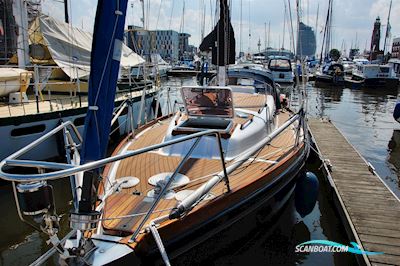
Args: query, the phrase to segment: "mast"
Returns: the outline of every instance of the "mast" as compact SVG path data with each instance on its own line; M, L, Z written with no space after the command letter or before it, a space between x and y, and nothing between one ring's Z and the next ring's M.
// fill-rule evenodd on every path
M240 37L239 35L240 41L240 46L239 53L243 52L242 41L243 24L243 19L242 21L243 15L243 0L241 0L240 3Z
M320 58L320 64L321 64L323 59L324 53L324 46L325 44L325 49L329 49L326 46L328 37L327 37L329 25L331 8L331 1L333 0L329 0L328 7L327 15L326 20L322 42Z
M220 86L225 86L226 72L226 66L235 63L235 42L234 31L230 19L230 14L229 9L228 0L220 0L220 18L213 31L205 37L203 41L199 47L200 51L212 51L212 63L218 66L218 80Z
M282 47L280 47L284 49L285 43L285 24L287 13L286 5L284 1L284 15L283 28L283 32Z
M317 43L318 37L317 39L318 33L318 27L319 11L319 4L318 2L317 11L316 19L315 30L315 35L316 46L317 48Z
M69 19L68 8L68 0L64 0L64 9L65 19L65 23L69 23Z
M183 4L182 13L181 21L180 25L179 34L183 34L184 33L185 17L185 0L183 0ZM180 41L179 53L178 53L180 58L179 59L183 61L184 59L184 43Z
M270 22L269 20L268 29L268 39L267 46L270 47Z
M355 43L355 49L358 49L358 33L356 30Z
M296 54L296 50L295 41L293 25L292 15L292 11L290 3L290 0L288 0L288 8L290 23L290 28L292 44L294 54ZM296 75L296 78L298 78L298 75ZM296 81L299 82L299 80ZM299 84L298 82L297 84Z
M300 33L300 19L301 21L300 8L301 10L300 0L297 0L296 3L297 21L297 41L298 39L297 47L298 45L297 49L300 50L300 60L301 62L303 57L302 52L302 42L300 38L301 38ZM299 51L297 51L296 55L299 55Z
M91 70L89 79L88 98L88 109L85 121L81 157L81 164L83 164L104 158L108 144L115 98L115 94L121 57L125 19L128 0L119 0L115 1L103 0L99 0L97 6L91 53ZM97 199L97 188L101 178L99 169L84 172L81 198L79 205L78 215L89 215L95 217L98 215L94 211Z
M142 8L142 17L141 19L144 31L146 29L145 20L145 13L144 0L140 0Z
M248 9L249 13L248 11L249 24L248 41L249 41L248 46L248 52L250 55L251 47L251 2L249 2L249 11Z
M293 50L293 52L296 56L296 49L297 49L295 45L295 41L293 25L292 15L292 11L290 3L290 0L288 0L288 10L290 22L290 30L289 30L291 34L291 39ZM296 84L300 84L299 74L296 67L295 75L296 79Z
M329 21L327 31L328 29L327 40L326 49L326 53L329 57L329 53L332 47L332 29L333 11L333 0L330 0L330 10Z
M392 0L391 0L389 10L387 22L386 32L385 36L384 47L383 56L385 57L386 48L387 40L389 37L391 28L390 23L390 19L392 4Z
M30 64L29 49L27 29L28 29L28 24L27 5L26 1L22 0L15 0L13 7L13 12L18 29L17 41L17 45L18 67L21 68L25 68L25 66Z
M202 12L201 13L201 20L200 24L202 25L200 25L201 31L201 42L204 38L205 30L205 23L206 9L205 0L202 0L201 5L202 3L201 8Z
M174 8L174 0L172 0L172 6L170 16L168 29L171 29L172 20Z
M267 48L267 24L265 21L264 26L264 49L266 52Z

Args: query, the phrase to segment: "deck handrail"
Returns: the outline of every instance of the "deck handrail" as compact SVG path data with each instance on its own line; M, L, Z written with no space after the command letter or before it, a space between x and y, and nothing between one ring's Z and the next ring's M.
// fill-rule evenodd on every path
M29 182L47 180L55 180L70 176L80 172L96 169L111 163L131 157L168 146L176 144L203 136L219 134L221 130L206 130L162 143L131 151L88 163L81 165L63 164L43 161L25 160L17 160L18 157L24 154L38 145L67 126L71 125L74 127L72 122L67 121L46 134L22 149L11 155L2 161L0 163L0 178L8 181L21 182ZM14 174L5 172L4 167L8 166L16 166L38 168L45 170L46 169L60 169L57 171L38 174Z
M96 169L106 165L106 164L118 161L144 153L176 144L203 136L218 134L222 131L213 129L202 131L179 138L132 151L129 151L123 154L116 155L96 161L91 162L78 166L70 164L63 164L43 161L25 160L17 160L17 158L34 148L64 128L71 126L75 132L79 132L71 121L67 121L62 123L62 124L41 137L20 150L9 156L7 158L0 162L0 178L8 181L23 182L29 182L45 180L52 180L64 178L80 172ZM3 169L7 166L14 166L30 167L44 169L60 169L57 171L38 174L16 174L8 173ZM292 116L290 125L296 120ZM298 118L300 115L294 115Z

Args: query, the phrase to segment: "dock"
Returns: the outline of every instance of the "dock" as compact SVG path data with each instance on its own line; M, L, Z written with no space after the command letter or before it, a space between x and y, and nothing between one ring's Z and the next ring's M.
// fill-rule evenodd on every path
M348 141L330 120L312 119L308 121L313 140L324 166L323 171L332 189L332 197L342 219L350 240L356 242L364 251L381 252L385 253L380 255L355 255L360 265L400 265L400 200L388 187L374 169Z
M43 99L36 101L33 94L28 96L28 101L18 104L10 104L7 102L0 102L0 118L16 117L20 116L33 115L45 113L59 112L61 111L82 108L86 108L88 105L88 95L76 96L76 92L72 95L54 95L50 96L45 94ZM131 92L127 91L117 91L115 97L116 102L122 101L128 99L129 96L133 98L141 97L143 91L135 91L137 90ZM153 88L145 90L147 94L157 92L159 88Z

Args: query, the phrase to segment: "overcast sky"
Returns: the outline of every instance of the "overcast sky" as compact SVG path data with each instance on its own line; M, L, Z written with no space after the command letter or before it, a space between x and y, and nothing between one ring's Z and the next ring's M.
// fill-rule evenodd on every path
M249 49L253 52L258 50L257 43L260 38L262 49L264 47L265 33L265 23L270 24L270 46L275 47L282 46L285 8L284 4L288 0L232 0L232 23L235 30L237 49L241 46L246 53ZM333 0L333 46L339 49L357 46L362 50L366 47L369 48L373 25L376 17L380 16L382 23L382 46L386 28L390 0ZM201 39L202 19L201 10L205 10L205 21L204 26L206 34L211 31L215 14L216 0L151 0L150 7L146 20L148 20L149 29L172 29L178 31L183 27L183 31L191 34L190 43L198 47ZM69 0L69 6L70 19L74 25L92 33L97 0ZM317 9L319 4L317 39L318 48L322 39L322 32L326 17L328 0L303 0L301 16L303 22L315 28L317 20ZM140 20L142 11L139 0L129 0L126 24L142 25ZM43 0L43 12L56 18L63 19L64 15L63 4L55 0ZM390 22L392 28L391 33L392 39L400 36L400 0L394 0ZM286 24L284 43L285 48L290 48L288 28ZM295 0L291 0L293 21L296 22ZM240 34L240 24L242 24L242 34ZM185 9L182 7L185 2Z

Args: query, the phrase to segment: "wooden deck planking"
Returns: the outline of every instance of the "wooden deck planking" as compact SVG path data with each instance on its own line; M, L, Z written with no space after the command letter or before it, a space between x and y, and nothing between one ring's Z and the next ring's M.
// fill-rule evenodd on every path
M246 93L234 93L233 96L233 102L235 106L245 107L248 106L253 106L255 107L246 108L246 109L258 112L261 108L265 106L266 102L266 96L264 95L258 94L250 95Z
M366 264L375 265L400 265L400 202L392 192L386 187L381 179L376 175L370 172L367 164L361 156L332 123L315 119L310 119L309 125L319 150L324 159L329 159L332 165L332 171L330 175L336 187L340 197L345 207L350 219L349 223L353 226L356 236L360 241L364 249L369 251L384 252L383 255L366 256L367 259Z
M119 206L115 205L113 198L105 200L111 202L112 205L106 208L105 217L116 217L138 212L138 208L132 208L133 205L137 205L136 200L141 199L149 190L153 188L148 182L148 178L156 174L163 172L170 172L174 171L182 157L164 156L158 153L151 152L123 160L119 165L116 176L118 178L126 176L133 176L138 177L141 181L135 188L125 189L120 193L125 195L119 197L137 198L128 200ZM268 162L262 162L254 161L238 169L229 176L231 188L236 188L241 187L260 177L276 164ZM260 151L256 158L262 158L273 161L277 161L293 149L294 141L293 135L294 129L290 128L283 133ZM200 159L190 158L179 172L189 177L191 181L209 175L219 173L222 169L221 160L216 160ZM133 150L162 142L167 130L168 125L172 118L150 127L144 134L136 136L134 141L130 145L128 149ZM141 219L132 218L103 223L106 230L117 231L128 233L132 233ZM177 200L162 200L155 210L161 210L165 208L172 208L177 204ZM189 184L175 191L187 189L194 190L210 178L208 177ZM221 195L226 189L224 182L220 183L210 192L217 196ZM283 124L289 117L289 113L281 113L279 121ZM166 213L155 213L150 220ZM142 196L132 195L133 191L140 191ZM206 202L202 202L197 208L201 207Z

